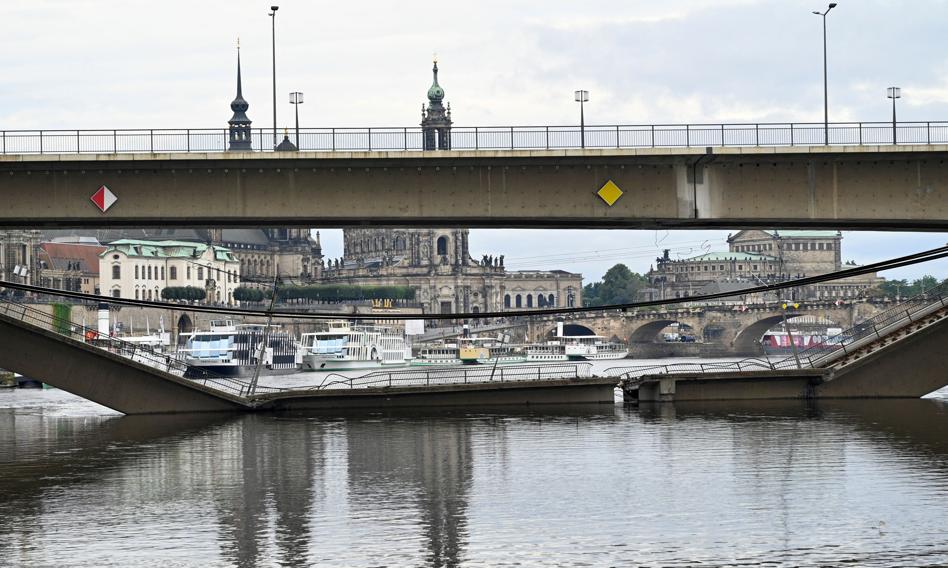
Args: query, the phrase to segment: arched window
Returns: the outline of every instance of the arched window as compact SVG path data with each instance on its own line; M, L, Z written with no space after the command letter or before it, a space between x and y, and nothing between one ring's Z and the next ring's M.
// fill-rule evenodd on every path
M136 287L135 294L135 299L138 300L139 298L139 291Z
M538 307L542 308L545 307L545 299L544 295L540 294L538 294L537 299L537 303Z
M472 311L472 313L479 313L479 307L477 306L473 306Z
M517 308L521 308L522 306L522 299L520 294L517 294L515 298L515 307Z
M504 307L506 308L510 308L511 306L511 296L507 293L504 298Z
M552 294L552 293L548 295L547 301L547 305L550 306L556 306L554 294Z
M120 265L113 265L112 270L112 278L113 280L117 280L121 279L121 270Z
M177 278L177 271L175 266L171 266L169 270L170 281L171 280L176 280Z
M446 236L442 236L437 239L436 247L437 249L437 254L443 256L447 255L448 245L448 240Z
M528 294L526 297L526 305L529 309L533 307L533 298L532 294Z
M397 236L395 240L395 250L400 252L406 250L406 245L405 240L403 236Z

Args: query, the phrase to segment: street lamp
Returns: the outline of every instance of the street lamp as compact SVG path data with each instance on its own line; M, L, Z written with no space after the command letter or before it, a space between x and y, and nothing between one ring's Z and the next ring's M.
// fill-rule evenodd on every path
M829 146L828 137L828 93L827 70L827 53L826 16L831 10L837 6L837 3L829 3L828 7L825 12L813 11L813 14L822 16L823 20L823 60L824 82L824 144Z
M304 101L302 92L291 92L289 95L289 102L295 106L295 119L296 141L296 145L299 150L301 148L300 144L299 121L298 105L303 103Z
M896 99L899 99L901 96L899 87L889 87L887 90L887 98L892 99L892 122L893 144L897 144L897 131L896 127L897 123L896 118Z
M277 5L270 6L271 12L267 14L272 18L272 64L273 74L272 78L273 118L273 144L275 148L277 144L277 118L276 95L276 82L275 59L275 19L276 13L279 8Z
M589 101L589 95L588 91L584 90L575 90L575 101L580 103L581 113L581 146L584 150L585 146L584 123L584 103Z

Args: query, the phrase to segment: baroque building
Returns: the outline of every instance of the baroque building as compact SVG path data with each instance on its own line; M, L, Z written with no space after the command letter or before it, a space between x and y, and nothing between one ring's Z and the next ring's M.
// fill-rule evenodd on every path
M320 282L360 285L381 285L408 286L416 289L416 299L428 313L475 313L534 308L578 306L581 301L582 275L563 271L508 271L504 265L504 256L483 255L479 260L470 255L468 229L344 229L344 256L339 259L329 259Z
M646 276L650 286L643 295L648 300L692 297L726 290L734 290L830 273L856 266L842 263L841 247L842 235L837 231L792 230L744 230L727 237L728 251L707 253L689 258L671 259L668 249ZM801 289L787 290L788 300L829 300L861 297L884 280L873 273L808 286Z

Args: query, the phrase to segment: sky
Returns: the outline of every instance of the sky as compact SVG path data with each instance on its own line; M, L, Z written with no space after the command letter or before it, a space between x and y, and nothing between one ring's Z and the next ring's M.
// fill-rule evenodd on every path
M277 3L276 52L278 126L290 126L293 116L287 93L302 90L306 98L300 109L301 126L416 126L431 78L431 57L437 53L441 80L456 126L576 124L579 115L572 91L589 90L586 124L718 122L823 121L822 18L811 14L828 3L808 0L642 0L422 2L413 0L343 2L219 0L202 2L126 0L36 0L0 3L0 69L0 129L205 128L226 126L235 87L236 43L240 39L244 93L254 125L272 126L271 3ZM891 121L887 86L902 86L899 121L948 120L948 0L841 0L827 18L828 85L830 121ZM617 261L643 273L665 247L682 257L725 248L726 231L684 231L472 230L472 256L505 254L508 269L556 268L584 273L586 281L595 281ZM844 232L843 258L862 264L946 244L948 233ZM890 277L948 276L948 260L883 274ZM325 254L341 256L341 230L322 229Z

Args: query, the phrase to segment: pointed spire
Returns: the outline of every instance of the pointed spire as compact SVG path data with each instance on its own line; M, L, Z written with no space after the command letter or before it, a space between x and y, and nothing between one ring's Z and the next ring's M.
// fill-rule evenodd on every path
M433 62L433 82L427 93L428 98L431 103L439 103L444 97L444 91L438 82L438 70L437 59L435 58Z
M228 121L229 127L229 150L251 150L251 134L250 129L251 121L246 114L250 104L243 98L242 91L242 85L239 38L238 37L237 50L237 91L235 99L231 102L230 107L233 113L232 118Z

